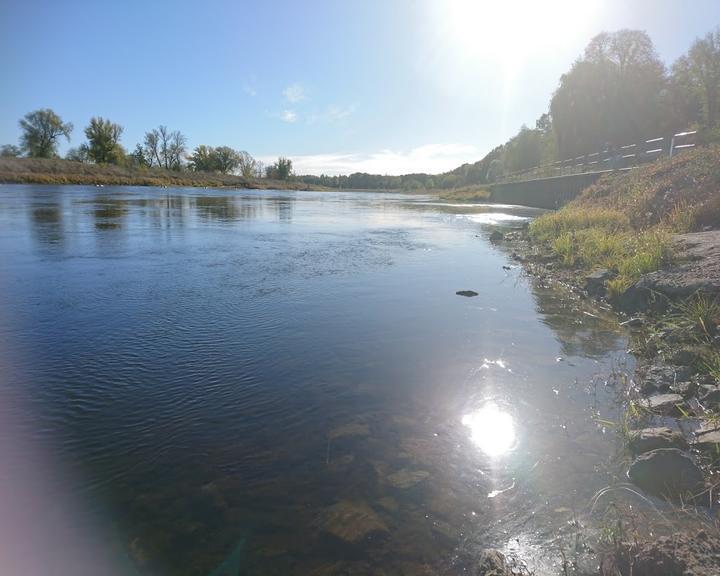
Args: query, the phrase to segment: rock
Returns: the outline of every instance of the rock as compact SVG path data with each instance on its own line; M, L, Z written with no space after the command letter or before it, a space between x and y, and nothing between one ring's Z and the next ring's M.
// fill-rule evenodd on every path
M388 528L379 516L365 503L342 500L323 511L317 521L317 525L326 532L348 543L356 543L374 534L388 533Z
M674 393L665 393L651 396L643 401L642 404L649 409L660 414L668 415L678 413L677 405L682 404L683 400L681 395Z
M633 454L637 455L661 448L676 448L683 449L687 448L687 443L684 437L680 432L674 431L666 427L658 427L631 431L629 438L629 447Z
M714 386L702 385L700 388L700 400L705 404L716 404L720 403L720 387Z
M399 505L397 501L391 497L387 496L385 497L381 497L378 501L378 503L381 507L390 512L397 512L399 509Z
M417 484L429 476L429 472L422 470L411 470L407 468L404 468L392 474L391 474L386 477L386 482L395 488L406 489L411 487Z
M456 292L456 295L467 297L474 297L480 295L476 292L471 290L462 290Z
M653 365L642 372L642 383L640 387L643 394L651 394L655 392L667 392L675 383L687 381L690 377L690 369L684 366Z
M343 437L360 436L368 436L370 433L369 427L367 423L357 422L352 422L340 426L330 431L328 438L332 440Z
M647 493L658 496L664 496L675 500L699 493L703 488L703 473L688 454L676 448L663 448L650 451L636 458L628 470L628 478Z
M607 281L611 279L616 275L613 272L607 269L600 269L585 277L585 290L592 296L602 296L605 294Z
M714 452L720 444L720 430L714 430L700 434L696 434L696 436L692 443L694 447L704 450Z
M494 230L490 235L489 238L490 242L494 243L498 243L504 241L504 237L503 233L498 230Z
M490 549L482 552L479 561L477 573L477 576L511 576L511 572L507 565L505 557L499 550Z

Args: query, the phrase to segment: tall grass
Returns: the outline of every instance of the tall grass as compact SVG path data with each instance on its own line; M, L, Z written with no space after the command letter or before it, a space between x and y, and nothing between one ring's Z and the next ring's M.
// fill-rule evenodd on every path
M569 206L557 212L544 215L531 223L529 233L534 240L547 243L558 256L561 264L566 267L590 271L595 269L608 268L618 275L607 285L611 296L621 293L642 275L661 268L671 260L671 234L665 227L659 227L638 231L633 229L627 216L618 210L594 207L585 209Z

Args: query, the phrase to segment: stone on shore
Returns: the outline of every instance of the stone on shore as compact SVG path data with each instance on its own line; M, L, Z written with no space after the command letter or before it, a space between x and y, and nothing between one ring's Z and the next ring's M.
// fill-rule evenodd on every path
M683 434L666 427L657 427L631 431L629 438L629 447L632 453L636 455L662 448L676 448L683 449L687 448L687 443Z
M589 295L598 297L606 295L606 283L616 275L611 270L605 269L600 269L585 277L585 289Z
M697 494L703 490L703 473L688 454L676 448L663 448L650 451L637 457L628 470L628 476L631 481L648 493L657 496L665 497L676 500Z
M674 393L667 393L665 394L660 394L648 397L642 403L645 407L654 412L665 415L677 414L679 411L677 406L683 403L683 398L681 395Z

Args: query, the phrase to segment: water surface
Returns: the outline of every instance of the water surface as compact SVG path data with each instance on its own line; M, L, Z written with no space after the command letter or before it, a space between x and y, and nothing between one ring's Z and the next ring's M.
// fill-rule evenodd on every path
M103 538L140 574L377 574L458 574L482 548L493 546L528 557L539 575L557 569L557 543L597 490L608 484L614 472L615 437L593 419L614 419L616 391L606 383L609 372L625 360L625 340L612 320L537 282L528 280L507 254L486 240L494 226L518 226L538 212L510 206L448 205L425 197L383 194L90 187L1 186L0 191L0 333L5 390L20 439L45 448L54 461L47 475L65 478L61 489L98 519ZM457 290L476 290L477 298L457 297Z

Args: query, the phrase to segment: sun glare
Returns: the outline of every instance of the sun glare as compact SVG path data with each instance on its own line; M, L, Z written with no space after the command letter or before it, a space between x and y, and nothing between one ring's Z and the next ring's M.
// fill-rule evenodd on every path
M509 67L520 62L525 56L558 45L584 33L586 25L591 22L594 11L594 2L578 2L574 0L547 0L543 1L523 0L445 0L438 7L440 19L445 21L444 29L458 48L458 57L466 61L491 60Z
M515 426L512 416L507 412L500 409L497 405L490 403L476 411L463 416L461 422L469 428L471 441L476 445L486 454L493 457L501 455L511 450L515 443L516 437Z

